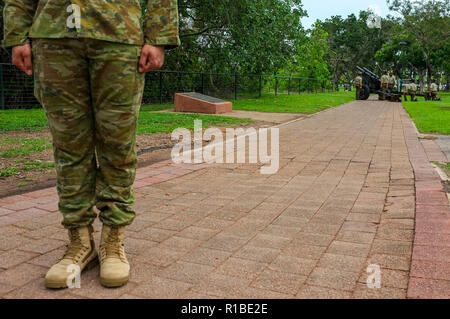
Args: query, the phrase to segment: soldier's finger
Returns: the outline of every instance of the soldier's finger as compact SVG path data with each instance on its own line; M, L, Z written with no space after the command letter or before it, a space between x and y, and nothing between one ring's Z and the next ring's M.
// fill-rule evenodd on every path
M32 58L30 54L26 54L23 56L24 60L24 68L25 68L24 72L28 75L32 75Z
M26 73L26 69L24 63L24 59L22 54L18 54L13 57L13 61L12 61L15 66L21 70Z
M148 58L149 57L148 52L147 52L143 50L141 53L141 55L139 61L139 72L144 72L145 66L147 64Z

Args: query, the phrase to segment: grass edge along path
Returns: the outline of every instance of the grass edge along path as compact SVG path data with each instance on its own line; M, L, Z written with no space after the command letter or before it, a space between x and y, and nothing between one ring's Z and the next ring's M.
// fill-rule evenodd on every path
M275 113L288 113L311 114L347 103L355 100L355 91L344 92L339 92L322 93L310 94L292 94L266 95L261 98L250 99L244 99L233 101L233 110L253 111Z
M424 101L423 98L419 97L419 102L402 102L403 106L416 125L420 133L431 134L450 135L450 93L440 93L442 101Z

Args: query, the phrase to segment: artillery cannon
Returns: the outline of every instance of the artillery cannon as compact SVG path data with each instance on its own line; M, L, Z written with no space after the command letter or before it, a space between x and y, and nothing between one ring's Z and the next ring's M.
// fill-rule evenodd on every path
M401 96L402 96L401 92L387 91L386 93L381 90L381 79L377 75L366 68L357 66L357 69L362 72L363 82L363 87L360 94L359 99L362 100L367 100L372 93L378 94L380 100L389 100L393 102L401 102Z

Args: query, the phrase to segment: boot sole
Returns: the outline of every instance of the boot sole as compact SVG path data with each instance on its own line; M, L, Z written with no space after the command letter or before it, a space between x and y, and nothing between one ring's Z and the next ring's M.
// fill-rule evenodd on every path
M129 279L129 276L126 276L128 277L117 279L108 279L100 278L100 281L101 285L107 288L117 288L123 286L128 283Z
M53 282L46 279L45 283L45 287L49 289L64 289L68 288L67 284L67 280L63 282L59 281L57 281ZM90 270L98 265L98 262L97 253L94 253L87 261L86 265L81 269L81 273L86 270Z

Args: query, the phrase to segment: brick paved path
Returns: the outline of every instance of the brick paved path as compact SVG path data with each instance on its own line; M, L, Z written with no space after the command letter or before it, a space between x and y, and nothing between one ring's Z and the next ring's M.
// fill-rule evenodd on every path
M410 120L399 104L371 101L351 103L281 127L280 134L281 170L274 176L261 176L257 165L178 166L163 163L139 170L136 184L138 217L127 233L126 247L132 267L132 281L124 288L108 290L99 285L98 267L82 273L82 289L51 291L44 289L43 277L48 267L61 255L67 236L61 227L53 189L0 199L0 296L8 298L20 297L69 298L289 298L391 298L450 297L450 226L449 209L441 185L428 161L427 148L433 158L440 155L433 146L422 147ZM366 269L371 263L381 266L382 289L368 289Z

